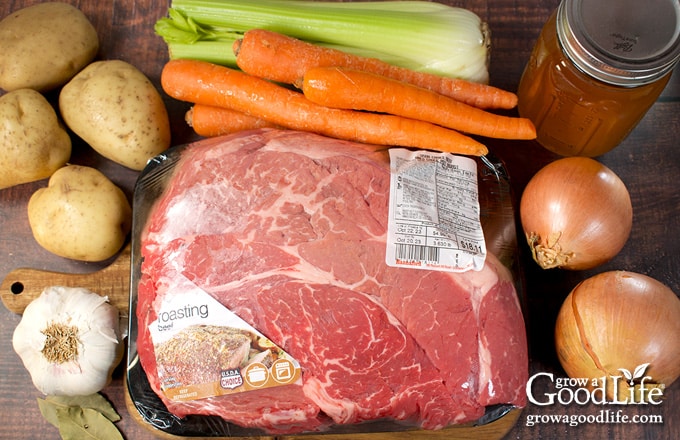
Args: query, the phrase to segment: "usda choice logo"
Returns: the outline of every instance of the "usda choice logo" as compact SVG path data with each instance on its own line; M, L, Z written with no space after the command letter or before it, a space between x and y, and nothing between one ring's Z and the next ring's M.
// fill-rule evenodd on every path
M552 373L540 372L530 377L526 385L527 400L537 406L543 407L553 405L659 405L663 400L664 384L655 383L645 372L649 363L638 365L633 371L622 368L617 370L622 374L590 378L555 377ZM573 426L583 423L663 423L663 417L659 415L647 415L628 417L621 408L616 410L604 409L595 415L558 415L552 414L548 415L528 414L526 420L526 426L532 426L538 423L566 423ZM542 391L535 391L539 384Z

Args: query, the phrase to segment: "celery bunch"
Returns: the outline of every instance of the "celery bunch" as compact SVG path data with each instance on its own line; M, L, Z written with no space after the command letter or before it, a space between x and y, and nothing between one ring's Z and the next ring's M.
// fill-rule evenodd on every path
M396 1L342 2L298 0L173 0L167 16L156 21L155 31L167 43L170 58L191 58L235 67L235 57L232 51L232 43L251 28L264 28L328 47L333 47L363 56L374 57L390 63L415 70L484 83L488 82L489 35L487 27L476 14L468 10L428 1Z

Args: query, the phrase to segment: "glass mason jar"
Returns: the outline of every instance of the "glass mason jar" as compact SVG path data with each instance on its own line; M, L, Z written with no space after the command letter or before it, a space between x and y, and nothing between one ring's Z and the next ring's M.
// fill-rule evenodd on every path
M680 3L676 0L563 0L542 29L521 79L518 91L518 110L521 116L531 119L537 129L537 141L546 148L562 156L599 156L616 147L639 122L664 89L680 56Z

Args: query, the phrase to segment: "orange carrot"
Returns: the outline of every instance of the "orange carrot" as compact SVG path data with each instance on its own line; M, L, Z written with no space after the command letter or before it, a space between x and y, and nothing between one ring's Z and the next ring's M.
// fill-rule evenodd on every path
M488 151L486 147L475 140L456 131L421 121L396 116L329 108L311 102L301 93L236 70L206 62L186 59L175 59L166 63L161 74L161 85L167 94L176 99L193 103L227 108L260 118L285 128L313 132L332 137L379 145L390 145L430 149L468 155L485 155Z
M241 40L237 40L233 46L237 64L240 69L255 76L287 84L299 84L306 70L312 67L343 67L375 73L426 88L479 108L514 108L517 104L517 94L488 85L421 72L392 65L375 58L362 57L331 48L327 48L271 31L260 29L253 29L246 32Z
M247 115L230 109L198 104L196 104L187 111L185 118L186 122L193 128L196 134L206 137L211 137L229 134L244 130L254 129L268 127L276 127L276 125L262 119Z
M329 107L386 113L426 121L470 134L495 138L514 139L536 139L536 131L532 122L525 118L498 115L469 105L421 87L368 72L334 67L319 67L310 69L305 73L302 89L305 96L315 103Z

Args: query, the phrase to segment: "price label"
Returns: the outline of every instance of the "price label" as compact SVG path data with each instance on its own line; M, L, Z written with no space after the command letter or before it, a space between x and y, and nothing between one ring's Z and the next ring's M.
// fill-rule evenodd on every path
M394 148L390 150L391 176L386 263L391 266L459 272L470 270L482 270L486 255L486 247L480 219L476 162L470 158L444 153L437 153Z

